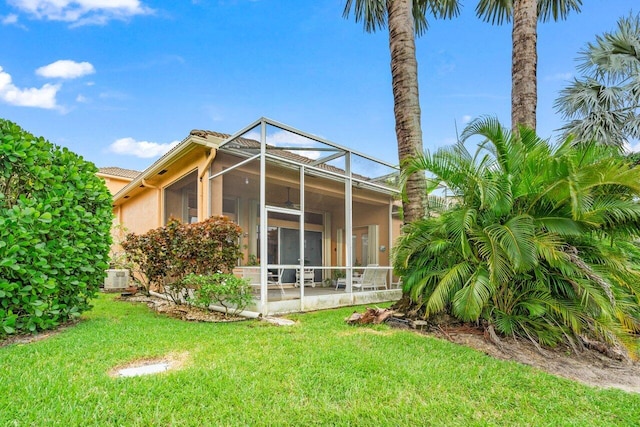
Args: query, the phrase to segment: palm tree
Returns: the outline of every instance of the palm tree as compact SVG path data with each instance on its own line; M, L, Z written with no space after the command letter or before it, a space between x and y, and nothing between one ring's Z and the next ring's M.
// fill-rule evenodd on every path
M554 345L562 340L572 345L588 339L634 349L630 334L640 332L640 250L630 242L640 235L640 167L635 167L609 147L593 144L574 146L569 138L555 148L525 126L516 133L503 128L496 119L484 118L472 122L462 134L462 141L455 146L417 156L407 166L405 174L428 171L427 187L433 189L443 182L450 197L430 193L430 206L441 208L438 213L408 225L394 255L395 272L403 277L404 289L427 317L440 312L446 312L463 321L483 321L489 330L530 339L537 344ZM477 136L485 138L474 154L465 149L464 141Z
M512 38L512 103L511 114L512 128L515 132L520 124L535 130L536 126L537 91L537 24L538 20L545 22L552 18L555 22L559 19L565 19L571 10L579 11L583 0L479 0L476 9L477 15L487 22L500 25L504 22L509 22L513 17Z
M583 72L582 78L576 79L562 91L554 106L569 122L561 129L566 135L573 134L576 142L587 142L594 139L598 142L623 148L628 139L640 137L640 15L630 16L619 19L616 31L607 33L597 37L595 43L589 43L580 55L581 63L578 68Z
M458 0L345 0L344 17L348 18L353 8L356 22L363 21L366 32L374 32L388 25L395 121L399 161L402 169L405 161L411 156L423 151L416 54L415 49L415 36L423 34L427 28L426 14L429 13L438 18L449 18L458 14ZM415 173L408 178L406 188L406 197L403 201L404 220L405 224L422 217L424 213L425 187L424 176Z

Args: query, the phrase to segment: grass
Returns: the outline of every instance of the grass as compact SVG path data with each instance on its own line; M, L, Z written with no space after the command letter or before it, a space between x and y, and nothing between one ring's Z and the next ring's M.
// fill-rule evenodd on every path
M46 339L28 344L16 344L0 348L0 426L91 426L314 425L453 425L637 425L640 412L640 395L616 390L600 390L555 377L519 364L495 360L478 352L443 341L385 327L351 327L342 322L354 308L288 316L298 322L295 326L279 327L254 320L222 324L188 323L154 314L144 305L114 301L112 296L102 295L80 324ZM183 368L157 375L128 378L111 378L108 371L133 360L188 352Z

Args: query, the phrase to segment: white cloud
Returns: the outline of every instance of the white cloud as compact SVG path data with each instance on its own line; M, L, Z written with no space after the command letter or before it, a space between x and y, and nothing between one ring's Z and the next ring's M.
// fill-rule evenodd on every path
M550 76L546 76L545 81L566 81L570 80L573 76L573 73L569 72L565 72L567 73L558 73Z
M76 102L81 103L86 103L90 100L81 94L79 94L76 98Z
M154 11L137 0L8 0L9 4L22 11L38 19L69 22L74 26L97 24L101 26L114 19L125 20L133 16L150 14Z
M57 93L62 86L58 84L46 84L39 88L29 88L21 89L15 86L12 82L12 78L8 73L4 72L2 67L0 67L0 100L12 105L18 106L33 107L48 109L54 109L59 108L56 103L56 97Z
M41 67L36 70L36 74L44 77L51 78L73 79L95 73L95 69L91 63L87 62L77 62L70 60L58 60L48 65Z
M132 155L141 158L150 158L159 156L164 154L177 145L181 141L174 141L170 143L160 143L144 141L137 141L130 137L126 137L117 140L110 145L108 150L113 153L127 155Z
M0 15L0 23L7 26L11 25L20 28L27 31L27 27L26 27L19 22L19 16L16 14L9 14L5 16Z
M18 20L18 16L15 14L10 14L3 17L2 18L2 24L7 25L13 24L17 24Z
M472 120L472 116L470 115L464 115L461 120L463 124L467 124L468 123Z

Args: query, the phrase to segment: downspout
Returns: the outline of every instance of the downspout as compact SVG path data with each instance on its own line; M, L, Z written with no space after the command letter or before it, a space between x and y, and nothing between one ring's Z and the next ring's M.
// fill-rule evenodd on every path
M200 186L198 206L202 208L199 209L199 220L204 220L205 218L204 200L205 186L203 182L203 178L217 154L217 148L212 148L210 153L207 158L203 167L198 176L198 180L201 184ZM210 181L207 181L207 189L210 184Z
M142 179L142 184L146 189L146 187L157 190L157 219L156 226L159 226L158 227L162 225L162 206L161 193L161 189L160 187L149 184L145 179Z
M122 209L121 205L117 205L116 207L117 211L117 216L116 214L117 219L117 223L118 225L122 225Z

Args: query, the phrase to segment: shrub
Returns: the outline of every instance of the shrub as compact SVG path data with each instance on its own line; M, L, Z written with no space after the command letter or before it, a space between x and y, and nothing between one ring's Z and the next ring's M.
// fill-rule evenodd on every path
M251 287L248 280L237 277L231 274L217 273L206 275L189 274L184 278L183 283L186 286L194 289L194 296L189 300L194 304L201 307L206 308L213 304L218 304L225 308L225 316L228 316L230 307L232 310L232 315L239 313L252 301Z
M103 181L95 175L97 168L69 150L55 146L41 137L35 137L10 121L0 120L0 335L48 329L77 316L90 307L89 300L94 297L104 277L111 240L110 231L112 220L111 196Z
M137 265L143 281L142 286L148 290L149 286L154 285L160 289L165 287L173 291L168 296L183 294L180 288L183 278L189 273L206 274L218 272L231 272L241 254L238 241L242 231L240 227L225 216L214 216L204 221L193 224L184 224L172 217L166 226L151 230L142 235L128 234L122 245L130 260ZM171 298L180 303L180 298Z

